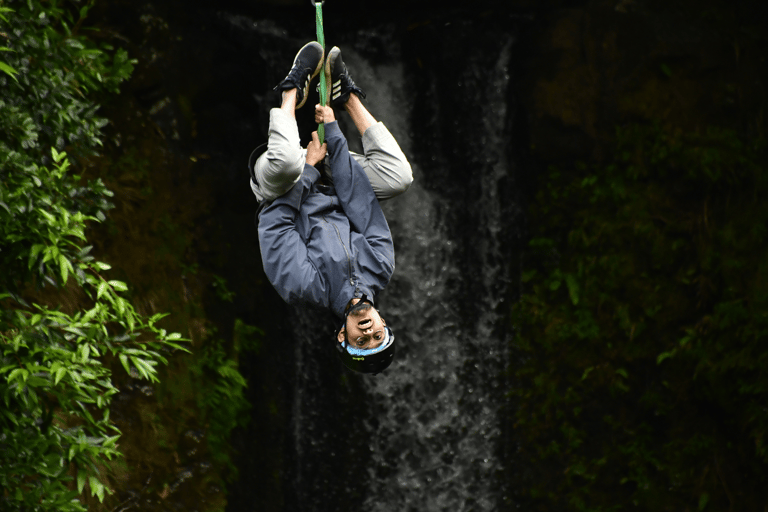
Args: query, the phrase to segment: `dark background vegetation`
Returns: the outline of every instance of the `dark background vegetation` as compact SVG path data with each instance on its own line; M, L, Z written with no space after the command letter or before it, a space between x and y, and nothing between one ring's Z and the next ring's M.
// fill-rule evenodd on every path
M506 419L513 445L505 455L515 462L507 478L519 510L664 511L710 510L761 511L768 507L767 410L768 258L765 159L767 24L761 2L620 0L472 2L449 8L444 2L328 2L324 10L329 30L347 23L371 29L394 26L424 48L423 63L463 66L462 47L482 41L471 32L441 32L441 27L462 23L479 32L485 24L508 22L516 38L510 69L518 111L508 141L524 148L517 176L527 211L527 249L508 256L521 275L511 292L519 297L508 318L515 335L510 363L512 409ZM174 356L154 387L120 375L112 417L124 434L119 446L126 459L110 474L115 493L101 507L115 511L123 504L147 510L214 510L226 507L227 490L238 482L229 439L250 421L252 435L273 434L286 417L285 392L265 386L279 369L260 342L260 329L279 330L284 319L266 317L256 327L241 320L249 313L234 310L227 268L252 264L253 239L243 243L246 251L216 245L229 218L256 206L245 190L232 186L236 170L220 167L222 153L248 155L248 134L233 139L223 129L228 112L210 95L216 81L227 80L232 94L248 96L250 73L234 67L214 76L208 70L228 45L182 54L177 42L197 35L183 23L194 9L227 11L315 31L309 1L138 2L100 0L87 21L102 30L91 37L125 49L137 61L132 79L123 85L119 96L98 98L108 119L102 156L79 161L87 177L100 176L116 196L107 222L89 233L99 258L112 264L117 277L129 283L133 300L149 311L171 311L167 326L191 339L193 354ZM255 455L266 487L284 488L280 447ZM264 280L251 293L248 305L264 309L274 298ZM248 391L237 368L243 350L250 354L248 373L262 376ZM281 496L264 498L264 510L280 510ZM167 117L158 105L167 98L177 116ZM455 102L483 101L456 93ZM433 39L437 33L457 36L452 40ZM492 41L482 40L488 52L496 51Z
M591 2L578 8L549 13L546 24L524 45L533 51L521 88L528 101L531 142L529 213L530 246L523 256L520 302L514 308L512 324L518 329L515 396L518 405L515 427L524 460L522 501L535 510L763 510L768 503L766 488L765 413L766 260L765 153L765 26L756 3L694 2Z

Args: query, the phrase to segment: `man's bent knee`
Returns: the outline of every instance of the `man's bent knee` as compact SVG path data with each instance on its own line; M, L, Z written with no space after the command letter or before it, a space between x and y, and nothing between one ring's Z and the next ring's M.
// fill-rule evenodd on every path
M269 150L259 158L255 166L254 173L262 195L265 200L273 200L289 191L300 178L303 171L305 158L302 150L295 151L289 150Z
M407 191L413 182L413 178L411 166L407 163L399 168L395 175L395 180L392 187L393 196L399 195Z
M379 167L376 172L372 166L365 170L370 182L379 201L393 198L405 193L411 185L413 181L412 171L410 165L406 162L398 166L383 168Z
M295 182L302 173L305 162L305 155L303 149L299 148L295 149L291 148L282 148L277 150L269 149L265 155L266 161L265 174L264 178L270 181L282 182L286 181Z

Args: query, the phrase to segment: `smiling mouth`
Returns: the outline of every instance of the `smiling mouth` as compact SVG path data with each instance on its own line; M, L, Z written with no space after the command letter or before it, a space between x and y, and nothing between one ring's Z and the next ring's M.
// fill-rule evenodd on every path
M369 326L372 322L372 320L371 319L367 319L358 323L358 327L363 328L363 329Z

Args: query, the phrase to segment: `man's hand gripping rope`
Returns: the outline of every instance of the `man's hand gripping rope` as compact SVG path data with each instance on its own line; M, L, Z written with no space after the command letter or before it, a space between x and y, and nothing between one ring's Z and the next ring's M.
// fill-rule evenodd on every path
M319 135L317 131L313 131L312 134L312 141L308 144L307 148L306 163L314 167L327 155L327 143L320 144ZM332 108L318 104L315 110L315 120L317 124L328 123L335 121L335 116Z

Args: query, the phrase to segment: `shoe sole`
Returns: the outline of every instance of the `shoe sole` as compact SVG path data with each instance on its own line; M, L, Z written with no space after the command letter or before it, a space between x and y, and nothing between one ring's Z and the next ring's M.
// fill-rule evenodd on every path
M326 105L330 107L335 95L336 99L341 93L341 81L339 80L337 84L332 84L331 71L332 64L335 60L336 56L340 54L340 50L338 47L334 46L330 51L325 61L325 67L324 71L326 79Z
M303 50L308 46L312 45L312 46L316 45L320 47L321 53L321 57L317 65L315 70L308 76L305 84L303 88L303 96L301 101L296 105L295 109L301 108L306 102L308 97L309 91L309 87L311 82L319 73L323 69L324 57L324 53L321 46L316 41L314 45L312 41L303 46L297 53L294 59L294 63Z

